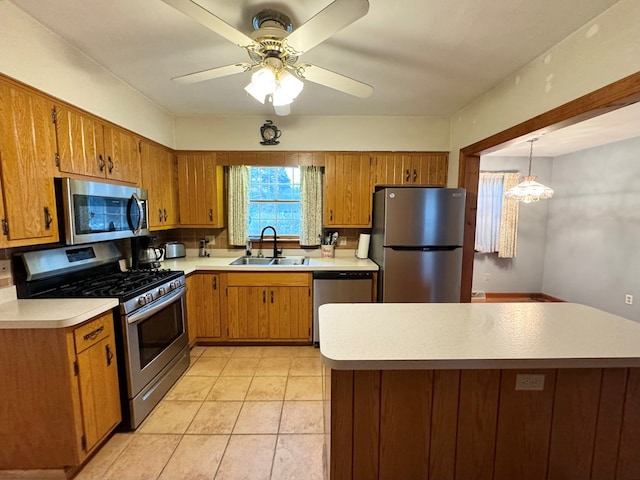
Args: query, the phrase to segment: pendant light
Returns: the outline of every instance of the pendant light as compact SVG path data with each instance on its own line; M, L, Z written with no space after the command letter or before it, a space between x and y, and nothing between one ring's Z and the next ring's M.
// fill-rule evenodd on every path
M520 183L506 192L505 198L512 199L516 199L525 204L536 202L541 199L548 199L553 197L554 190L535 181L537 177L531 175L532 156L533 148L533 142L537 141L537 137L530 141L529 167L527 176L523 177L524 181Z

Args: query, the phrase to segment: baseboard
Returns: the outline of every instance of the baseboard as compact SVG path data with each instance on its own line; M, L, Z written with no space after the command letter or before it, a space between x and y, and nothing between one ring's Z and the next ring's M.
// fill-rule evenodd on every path
M501 299L508 302L516 302L520 300L524 301L547 302L565 302L564 300L544 293L534 292L486 292L485 295L487 301L499 302Z

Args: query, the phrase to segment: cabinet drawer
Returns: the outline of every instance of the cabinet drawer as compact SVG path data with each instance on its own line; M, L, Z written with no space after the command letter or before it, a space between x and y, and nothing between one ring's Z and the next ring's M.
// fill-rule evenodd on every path
M113 321L111 313L107 313L90 321L74 330L75 348L77 354L112 334L113 330Z

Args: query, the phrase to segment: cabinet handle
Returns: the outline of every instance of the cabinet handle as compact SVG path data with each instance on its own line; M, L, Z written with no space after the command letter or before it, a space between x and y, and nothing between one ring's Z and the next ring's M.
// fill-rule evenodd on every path
M112 361L114 357L113 353L111 350L109 345L105 345L106 353L107 366L111 365Z
M414 169L413 174L413 182L415 183L417 179L417 171L418 170Z
M214 276L212 280L213 288L215 290L217 290L217 277Z
M103 325L101 326L89 333L84 335L83 338L85 341L96 338L104 329L104 327Z
M212 221L213 221L213 209L209 209L208 216L209 214L209 220Z
M266 303L266 292L267 291L263 290L263 303Z
M110 156L108 156L108 172L111 173L112 173L114 166L114 164Z
M271 304L275 303L274 302L274 291L272 291L274 290L270 291L270 296Z
M44 206L44 218L45 230L49 230L53 221L53 218L48 207Z
M330 221L333 221L333 210L330 210Z
M158 209L159 216L158 219L159 217L159 222L162 222L163 217L162 210L163 209Z
M103 157L102 154L99 154L99 168L101 172L104 171L105 166L105 162Z
M406 171L406 176L405 181L407 181L407 183L410 179L410 172L408 168Z
M163 209L163 217L164 221L167 221L168 216L167 213L166 209Z

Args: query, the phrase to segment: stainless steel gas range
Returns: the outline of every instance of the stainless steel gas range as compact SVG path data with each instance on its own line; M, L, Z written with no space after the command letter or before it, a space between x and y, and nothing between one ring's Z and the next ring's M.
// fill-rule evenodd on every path
M22 253L15 263L14 269L18 298L82 298L99 297L118 298L120 303L114 316L120 380L120 391L123 408L123 426L132 429L137 428L189 365L188 337L184 311L186 286L184 272L165 270L135 270L121 271L119 263L121 255L114 243L103 242Z

